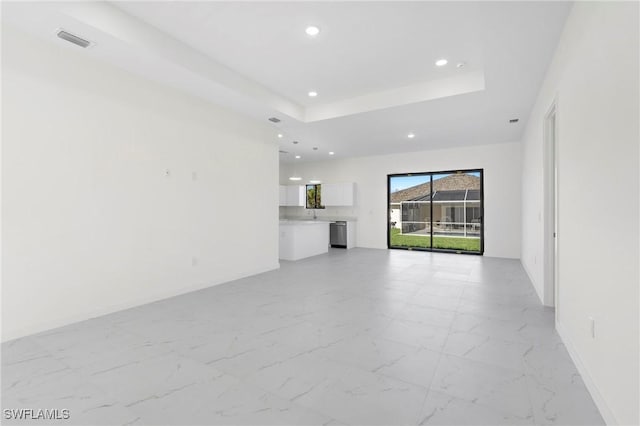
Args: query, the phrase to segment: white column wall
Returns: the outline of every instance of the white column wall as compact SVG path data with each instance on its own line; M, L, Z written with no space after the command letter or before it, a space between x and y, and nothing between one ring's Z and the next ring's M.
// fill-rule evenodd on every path
M2 339L6 340L278 267L278 153L270 127L83 56L82 51L72 52L2 25Z
M545 301L544 265L544 198L543 131L544 117L553 102L557 101L558 187L558 272L557 327L604 417L609 424L639 424L639 286L639 123L639 10L637 2L579 2L574 5L536 103L531 113L523 140L522 261L541 298ZM595 339L591 333L591 318L595 319Z

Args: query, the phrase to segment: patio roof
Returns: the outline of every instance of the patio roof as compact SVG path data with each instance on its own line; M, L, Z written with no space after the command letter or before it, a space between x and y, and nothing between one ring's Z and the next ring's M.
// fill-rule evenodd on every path
M479 201L480 178L476 176L460 173L462 174L453 174L433 181L434 201L456 201L453 199L446 199L446 197L456 197L453 193L462 192L458 201L463 201L465 191L469 190L466 201ZM405 201L430 201L430 183L425 183L391 193L390 200L391 203L399 203Z
M480 190L445 190L443 191L436 191L433 195L433 202L444 202L448 201L455 202L461 202L465 201L470 202L480 202ZM401 201L406 203L415 202L427 202L431 201L431 196L429 194L409 200Z

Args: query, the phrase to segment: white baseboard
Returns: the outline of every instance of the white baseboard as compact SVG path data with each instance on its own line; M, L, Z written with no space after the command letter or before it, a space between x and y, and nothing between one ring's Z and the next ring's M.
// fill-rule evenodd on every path
M556 329L577 369L580 374L587 389L591 395L599 411L607 425L619 425L619 423L616 419L605 400L601 394L570 339L566 330L562 324L556 320Z
M280 268L279 261L267 267L263 267L228 276L223 279L201 283L175 289L175 290L156 293L148 297L140 298L112 305L104 306L97 308L88 310L74 315L51 319L45 322L34 323L24 327L7 331L3 330L1 341L4 342L38 333L75 323L102 316L143 305L151 303L222 284L273 270Z
M532 284L541 304L544 305L544 300L543 295L541 292L540 288L535 281L528 267L525 262L521 259L520 258L520 262L528 277Z

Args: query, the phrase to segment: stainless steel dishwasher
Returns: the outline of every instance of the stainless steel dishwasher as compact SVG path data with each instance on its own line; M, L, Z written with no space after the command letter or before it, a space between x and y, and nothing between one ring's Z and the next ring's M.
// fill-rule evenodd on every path
M340 248L347 248L347 221L337 221L330 224L330 246Z

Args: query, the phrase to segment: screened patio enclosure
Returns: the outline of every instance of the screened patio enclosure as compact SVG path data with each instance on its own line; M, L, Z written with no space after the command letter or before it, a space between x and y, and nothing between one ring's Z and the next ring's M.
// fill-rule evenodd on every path
M396 226L404 234L430 234L432 222L434 235L451 236L460 236L464 237L471 236L480 237L481 208L480 203L480 190L450 190L448 191L435 191L432 198L430 194L413 200L403 201L399 205L400 219ZM433 220L430 221L431 203L433 201Z

